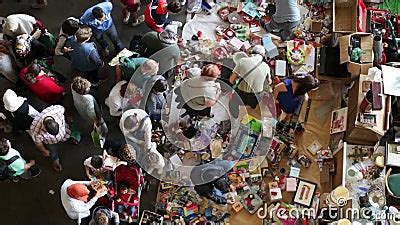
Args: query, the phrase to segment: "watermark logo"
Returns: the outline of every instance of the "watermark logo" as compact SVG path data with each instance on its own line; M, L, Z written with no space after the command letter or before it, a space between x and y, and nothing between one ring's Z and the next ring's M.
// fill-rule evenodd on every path
M337 199L337 203L338 207L343 207L347 205L347 199L342 197L340 197Z

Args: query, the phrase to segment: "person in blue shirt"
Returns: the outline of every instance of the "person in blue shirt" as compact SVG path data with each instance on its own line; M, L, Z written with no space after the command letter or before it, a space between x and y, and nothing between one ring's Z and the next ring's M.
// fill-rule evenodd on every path
M111 14L113 7L112 2L103 2L93 6L85 11L83 15L81 16L80 21L84 24L92 28L93 33L95 38L104 50L102 55L106 58L109 54L108 44L106 38L105 40L105 35L107 35L113 44L116 52L120 52L124 48L120 39L119 39L117 31L112 19Z
M279 0L275 2L276 10L274 15L273 15L268 23L263 20L261 22L262 27L268 32L271 32L275 30L279 30L279 35L282 41L290 40L293 36L293 31L300 23L301 17L299 8L297 0Z
M92 83L92 87L95 88L99 85L99 77L98 73L103 63L98 53L97 48L94 42L89 41L92 35L91 27L81 27L74 36L70 36L67 41L65 46L74 50L69 52L69 56L71 57L71 64L72 68L80 72L82 72L87 76L88 80Z
M317 89L319 86L319 80L308 74L304 75L294 75L289 77L282 82L278 84L274 87L274 99L278 102L281 109L286 115L283 121L287 121L300 105L301 101L300 101L303 96L306 100L308 97L307 92Z

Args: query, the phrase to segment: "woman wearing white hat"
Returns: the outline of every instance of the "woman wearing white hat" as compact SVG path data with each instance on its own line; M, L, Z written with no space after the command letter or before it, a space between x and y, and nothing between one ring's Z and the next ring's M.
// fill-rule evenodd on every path
M39 114L39 112L29 104L26 98L18 96L13 90L7 89L3 96L3 100L5 111L7 117L11 122L15 131L19 131L24 130L29 133L30 127L33 121L35 116Z

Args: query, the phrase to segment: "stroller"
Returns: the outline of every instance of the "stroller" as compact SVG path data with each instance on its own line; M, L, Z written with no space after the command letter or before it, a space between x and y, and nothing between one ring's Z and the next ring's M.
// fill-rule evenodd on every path
M102 199L103 205L107 205L114 211L118 213L121 221L137 222L139 218L139 214L140 198L143 186L144 180L144 176L140 167L136 166L132 166L120 165L115 169L114 174L114 182L109 186L108 190L109 194L108 198ZM129 191L125 194L121 195L119 188L122 182L126 184ZM124 212L131 210L129 209L134 208L134 213L126 218ZM124 213L120 213L122 208L123 212Z

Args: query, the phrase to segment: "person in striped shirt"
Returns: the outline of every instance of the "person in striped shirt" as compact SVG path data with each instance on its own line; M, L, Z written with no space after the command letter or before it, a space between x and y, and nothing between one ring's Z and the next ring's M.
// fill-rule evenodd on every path
M60 171L62 170L57 149L57 145L62 142L64 142L70 138L71 131L66 121L64 113L65 113L65 108L60 105L55 105L48 107L36 116L31 125L30 129L32 133L32 138L38 150L46 157L50 156L53 162L53 166L55 170Z

